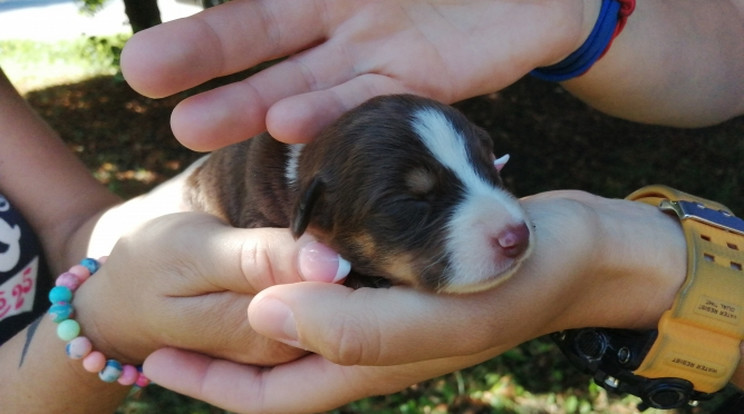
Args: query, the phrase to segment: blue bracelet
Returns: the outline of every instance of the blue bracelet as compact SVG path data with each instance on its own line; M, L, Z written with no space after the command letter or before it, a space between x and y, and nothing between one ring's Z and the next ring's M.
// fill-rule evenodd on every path
M560 62L550 66L537 68L530 72L530 75L543 80L555 82L561 82L581 75L588 71L591 67L602 55L612 40L618 24L621 2L617 0L603 0L598 19L589 36L581 47Z

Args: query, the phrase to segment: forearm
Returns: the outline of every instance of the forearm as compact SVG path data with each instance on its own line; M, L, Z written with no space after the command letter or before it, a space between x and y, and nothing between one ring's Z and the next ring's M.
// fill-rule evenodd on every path
M0 98L2 105L0 112L0 142L2 146L0 157L0 191L21 211L40 237L53 271L60 272L85 254L85 237L79 237L81 226L95 214L120 200L98 183L58 136L27 104L17 93L0 70ZM70 243L75 233L77 242Z
M580 266L566 274L578 276L576 285L565 285L565 293L561 296L572 299L565 313L559 313L544 332L590 326L642 329L651 329L657 327L661 314L670 308L686 276L687 268L687 251L685 238L678 219L653 206L640 203L599 198L585 193L560 191L532 196L527 205L539 208L542 201L555 202L561 200L561 193L568 196L563 202L570 200L578 201L573 208L583 220L594 224L590 226L595 237L579 239L593 240L588 254L584 252L586 267ZM744 387L744 358L742 358L730 382L739 387ZM576 264L583 262L563 253L569 262ZM535 256L532 260L543 261L545 257ZM547 260L553 265L560 264L559 260ZM548 240L554 246L561 240ZM744 357L744 343L740 351Z
M721 122L744 113L744 2L739 0L708 2L674 0L670 1L639 1L624 30L615 41L607 54L584 75L563 83L566 89L589 104L606 113L634 121L685 127L704 126Z
M46 315L37 324L33 324L0 347L0 369L5 377L0 383L0 398L4 412L12 412L32 414L39 413L66 412L100 414L114 411L126 395L129 389L116 383L111 384L101 381L97 375L85 371L80 360L68 359L65 352L65 343L56 337L56 327Z
M543 278L540 291L549 296L536 301L549 300L562 304L565 310L562 314L551 310L541 331L524 337L523 341L539 335L570 328L593 326L639 329L655 328L662 313L670 307L686 273L686 256L685 238L678 221L652 206L630 201L604 198L580 191L550 191L521 199L532 219L536 229L536 249L516 276L500 289L523 284L524 295L536 286L536 280L522 280L530 278Z

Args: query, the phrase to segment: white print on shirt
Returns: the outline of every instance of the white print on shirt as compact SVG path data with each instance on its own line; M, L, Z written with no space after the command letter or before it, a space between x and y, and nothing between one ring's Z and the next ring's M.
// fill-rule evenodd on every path
M18 314L32 311L37 283L39 259L37 255L20 271L5 281L0 287L0 321L8 317ZM0 217L0 273L8 272L18 265L21 253L20 241L21 237L21 228L17 225L12 226ZM0 196L0 213L10 211L10 204L4 197Z
M8 317L25 312L31 312L35 296L35 291L37 284L39 257L38 256L32 259L30 263L0 286L0 321Z
M21 252L20 246L21 230L18 225L12 226L0 217L0 272L7 272L14 268L18 263Z

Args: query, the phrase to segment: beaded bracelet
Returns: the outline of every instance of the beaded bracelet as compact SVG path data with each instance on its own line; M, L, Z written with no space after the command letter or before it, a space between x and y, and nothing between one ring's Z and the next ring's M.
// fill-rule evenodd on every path
M142 388L149 384L149 380L141 371L141 367L121 363L113 359L107 359L101 352L93 350L91 341L84 336L80 336L81 328L77 321L73 320L74 312L72 301L73 294L79 286L97 271L106 258L102 257L99 261L91 258L83 259L80 264L71 267L67 272L63 273L56 279L55 286L49 293L49 299L52 304L48 312L53 322L57 323L57 337L67 342L66 353L70 359L82 359L82 363L85 370L92 373L98 372L99 377L102 381L110 383L115 381L122 385L127 386L135 385Z
M589 36L579 49L575 51L563 60L550 66L537 68L530 72L532 76L546 81L561 82L580 76L587 72L609 49L614 39L618 36L625 26L627 19L634 10L636 0L603 0L598 18Z

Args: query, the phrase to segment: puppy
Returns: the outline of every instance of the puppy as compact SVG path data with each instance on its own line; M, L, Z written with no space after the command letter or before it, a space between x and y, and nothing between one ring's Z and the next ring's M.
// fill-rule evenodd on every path
M483 290L494 286L513 274L529 253L531 234L527 216L516 199L504 189L498 172L506 159L495 160L492 141L485 131L472 124L458 110L432 100L409 95L392 95L372 99L347 113L308 144L285 145L264 134L212 153L189 177L186 201L192 209L205 211L220 217L235 227L289 227L296 238L306 231L351 262L354 274L347 281L351 286L369 285L380 279L436 292L463 293Z

